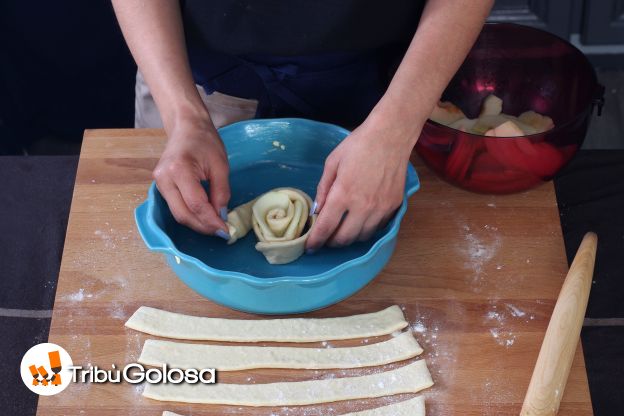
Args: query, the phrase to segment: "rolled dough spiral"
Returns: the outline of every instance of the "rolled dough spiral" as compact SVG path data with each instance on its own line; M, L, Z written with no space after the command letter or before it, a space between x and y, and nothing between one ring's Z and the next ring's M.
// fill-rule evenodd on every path
M317 215L309 216L312 200L307 194L300 190L292 188L276 188L251 201L237 207L228 214L228 225L230 237L228 244L232 244L244 236L253 228L258 240L255 248L263 254L270 264L284 264L294 261L303 254L305 243L308 237L309 231ZM306 225L309 221L308 231L304 232Z

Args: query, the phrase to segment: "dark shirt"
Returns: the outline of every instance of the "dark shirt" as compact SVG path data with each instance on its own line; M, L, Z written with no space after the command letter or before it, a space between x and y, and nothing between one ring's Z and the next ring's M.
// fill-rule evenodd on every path
M414 35L425 0L393 0L387 1L361 0L267 0L254 1L248 0L182 0L181 4L187 40L189 48L223 53L232 55L261 54L280 56L324 54L334 52L356 52L376 49L391 45L406 44Z

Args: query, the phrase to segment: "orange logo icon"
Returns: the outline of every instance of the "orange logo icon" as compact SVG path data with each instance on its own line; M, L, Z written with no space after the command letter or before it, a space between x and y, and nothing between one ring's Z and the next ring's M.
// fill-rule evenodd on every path
M50 368L53 373L52 377L48 378L48 373L43 365L37 368L35 365L30 365L29 369L33 378L32 386L37 386L41 384L48 387L49 383L54 386L58 386L62 384L61 377L59 373L62 369L60 354L58 350L47 353L48 355L50 364ZM39 376L43 377L39 380Z
M20 369L23 381L30 390L41 395L51 395L56 394L61 391L70 384L71 378L71 372L69 369L73 364L71 358L65 349L55 344L49 343L42 343L34 346L24 355Z

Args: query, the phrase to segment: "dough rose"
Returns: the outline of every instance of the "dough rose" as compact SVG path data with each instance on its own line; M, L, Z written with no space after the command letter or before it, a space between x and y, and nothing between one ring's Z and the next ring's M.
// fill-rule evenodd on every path
M284 264L294 261L303 254L309 230L317 215L309 216L312 200L307 194L299 190L291 188L277 188L262 195L255 199L237 207L228 214L228 225L231 238L227 244L231 244L245 236L252 227L259 241L254 248L263 253L269 263L274 264ZM305 225L309 225L307 231Z

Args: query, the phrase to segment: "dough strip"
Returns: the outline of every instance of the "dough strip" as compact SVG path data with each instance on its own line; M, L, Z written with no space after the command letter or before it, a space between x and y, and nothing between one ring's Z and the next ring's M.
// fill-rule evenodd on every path
M159 340L145 341L138 363L157 367L166 364L172 368L215 368L219 371L234 371L261 368L314 369L338 369L376 366L405 360L421 354L423 350L410 332L405 332L386 341L364 346L333 348L281 347L232 346L181 343Z
M357 412L344 414L340 416L425 416L425 404L423 396L417 396L415 398L385 406ZM162 416L183 416L172 412L164 411Z
M386 372L361 376L296 382L283 382L263 384L146 384L143 396L160 401L173 401L189 403L220 404L243 406L280 406L303 405L387 396L405 393L415 393L434 385L424 360L419 360L400 368Z
M260 320L242 320L202 317L185 315L142 306L132 315L125 325L132 329L161 337L192 340L205 340L239 342L257 342L262 341L285 342L312 342L370 337L384 335L403 329L408 325L400 308L395 305L378 312L335 318L295 318Z

